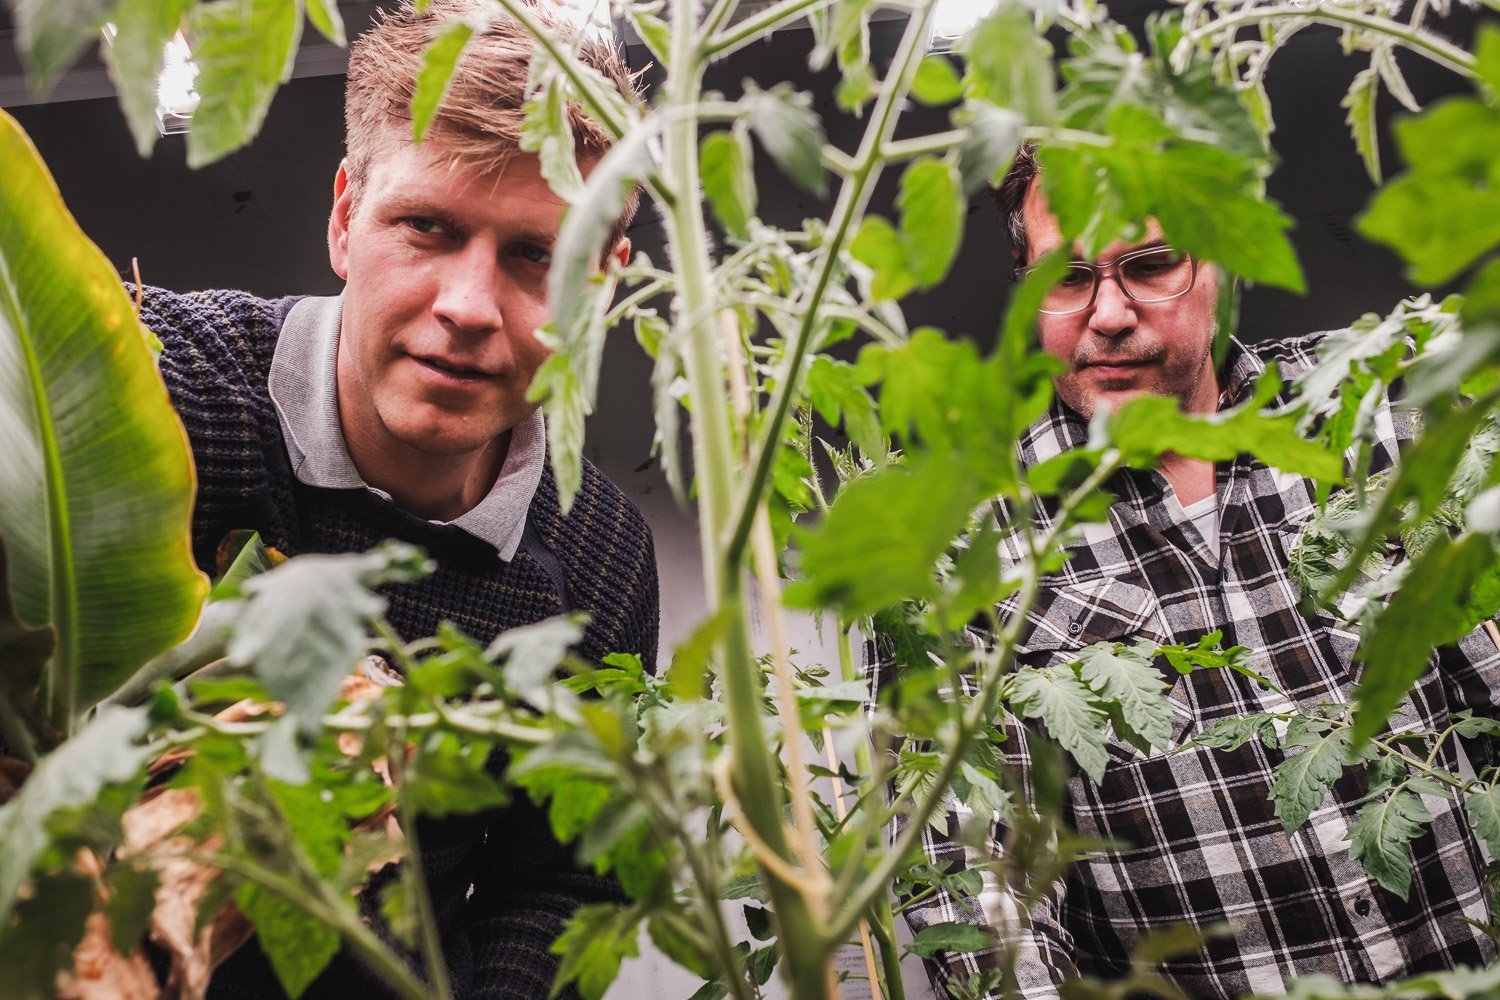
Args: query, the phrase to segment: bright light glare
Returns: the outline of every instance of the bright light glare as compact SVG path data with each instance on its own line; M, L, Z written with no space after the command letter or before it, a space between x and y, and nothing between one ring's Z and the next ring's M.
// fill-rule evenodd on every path
M176 131L185 131L188 121L196 110L200 99L195 87L198 70L191 57L190 49L183 34L179 32L166 44L163 69L158 79L157 98L157 113L159 128L163 135Z
M558 5L560 13L579 31L599 41L611 41L614 37L614 27L611 21L609 0L560 0Z
M975 25L997 7L997 0L938 0L932 15L928 47L930 51L947 51Z

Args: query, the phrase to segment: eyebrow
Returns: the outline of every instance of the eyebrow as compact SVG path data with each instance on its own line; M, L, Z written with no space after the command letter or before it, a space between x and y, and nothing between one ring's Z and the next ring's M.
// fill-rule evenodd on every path
M386 202L386 211L393 217L419 217L435 219L456 230L465 231L471 228L451 212L441 207L429 199L408 195L397 195ZM549 250L555 245L560 234L560 228L554 229L536 225L529 221L518 221L506 228L506 242L519 242L534 243Z

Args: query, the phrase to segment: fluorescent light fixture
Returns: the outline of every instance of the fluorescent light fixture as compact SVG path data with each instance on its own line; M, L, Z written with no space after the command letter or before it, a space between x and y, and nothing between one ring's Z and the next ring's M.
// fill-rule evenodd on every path
M193 115L199 103L199 96L195 88L198 70L192 59L189 45L183 34L179 31L164 45L163 64L157 83L156 117L159 133L163 136L187 132ZM118 31L115 24L106 22L101 30L107 44L113 44Z
M996 9L999 0L938 0L931 16L927 50L934 52L950 52L957 42L985 17Z

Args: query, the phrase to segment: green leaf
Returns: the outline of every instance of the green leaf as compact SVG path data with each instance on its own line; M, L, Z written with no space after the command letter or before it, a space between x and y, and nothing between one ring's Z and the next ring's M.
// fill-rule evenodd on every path
M1410 277L1420 285L1433 286L1447 282L1500 242L1500 167L1492 152L1500 142L1500 109L1471 98L1452 98L1435 105L1419 117L1398 120L1393 126L1395 141L1410 169L1387 183L1373 198L1366 213L1358 220L1357 229L1369 239L1389 245L1410 264Z
M960 77L952 62L946 56L935 54L924 58L918 66L912 82L912 93L920 102L932 106L942 106L955 101L962 95L963 87Z
M457 63L478 25L468 19L452 19L446 23L423 52L421 66L417 73L411 105L413 140L418 143L422 142L451 83ZM529 114L523 123L521 145L523 150L536 153L537 145L532 142L533 134L529 127L535 119ZM542 158L543 173L562 197L568 196L556 184L546 170L550 159L544 146ZM566 146L571 154L571 135Z
M292 1000L297 1000L339 950L340 936L332 926L258 884L250 883L242 886L235 894L235 902L254 926L259 946L269 961L282 987Z
M712 132L703 137L700 146L700 174L705 194L714 213L728 234L737 239L746 239L749 219L755 214L757 195L748 141L740 131L731 129Z
M1351 843L1350 856L1362 862L1367 874L1383 887L1404 901L1408 899L1412 873L1410 843L1422 833L1422 825L1431 822L1432 816L1418 795L1403 789L1385 798L1372 800L1361 809L1358 818L1349 830L1347 838Z
M7 959L0 963L0 995L28 1000L43 1000L57 996L55 980L59 971L72 968L73 951L82 938L96 898L96 889L91 880L72 871L46 874L35 881L35 894L16 907L16 920L0 926L0 951Z
M13 5L17 46L37 93L45 94L74 63L87 44L91 42L111 15L116 0L17 0Z
M1378 71L1373 65L1357 73L1340 105L1348 111L1346 119L1357 149L1364 161L1367 173L1373 182L1378 186L1382 180L1376 112L1376 100L1381 82Z
M597 277L602 257L611 249L606 244L633 188L653 170L646 129L633 129L595 165L579 199L567 210L553 253L553 261L548 274L548 298L554 318L539 338L555 353L537 373L528 392L528 399L542 401L548 425L549 452L558 484L560 506L567 513L581 481L581 452L584 416L593 409L603 348L603 316L607 306L605 286Z
M1500 784L1479 785L1465 796L1464 804L1474 831L1483 839L1492 856L1496 856L1500 849Z
M1047 669L1023 668L1015 673L1009 697L1010 707L1024 718L1041 720L1052 737L1096 783L1102 781L1108 759L1105 748L1107 715L1098 706L1091 692L1067 666L1058 666Z
M867 456L880 456L884 451L884 440L874 402L860 382L853 366L824 355L817 355L808 370L806 385L809 401L820 417L835 427L842 424L852 440Z
M927 926L915 935L907 950L925 959L933 959L939 952L962 953L978 951L991 946L995 939L990 931L973 923L947 922Z
M913 161L903 173L896 206L901 218L901 242L908 268L918 288L931 288L946 276L962 240L963 225L967 208L957 168L947 159L924 158Z
M108 897L104 910L109 922L112 942L118 952L127 956L137 947L148 929L151 916L156 906L155 894L160 883L159 873L153 868L136 866L128 863L112 865L108 870Z
M6 846L0 854L0 928L6 925L35 864L51 842L47 823L55 813L92 804L106 787L137 780L149 754L139 743L147 728L146 710L104 706L84 729L41 760L15 797L0 809L0 842Z
M917 285L916 276L911 272L906 251L899 233L887 220L875 215L866 215L849 244L850 255L874 271L868 294L877 302L900 299Z
M1345 478L1342 454L1323 444L1303 438L1298 430L1298 419L1293 413L1270 417L1258 412L1281 384L1272 369L1256 385L1255 398L1240 406L1208 415L1183 414L1175 398L1148 395L1126 402L1108 421L1109 440L1132 465L1153 464L1158 457L1169 452L1210 461L1229 461L1241 454L1251 454L1273 468L1302 475L1321 482L1340 484Z
M20 623L16 616L8 580L4 539L0 536L0 664L5 664L0 676L0 736L9 745L11 755L33 757L33 733L48 735L47 743L55 742L61 735L51 731L42 703L40 688L45 665L56 647L56 635L52 628L31 629Z
M648 921L647 928L652 941L663 955L707 981L715 978L717 972L714 962L692 936L688 934L684 918L673 911L653 914Z
M941 456L925 456L910 466L893 466L848 483L817 528L797 530L802 549L802 580L788 587L785 597L789 605L809 608L836 607L850 618L874 612L904 599L921 599L937 592L933 566L967 522L971 511L983 497L972 477L960 474L951 460Z
M984 101L970 101L954 116L955 122L966 130L958 151L958 163L964 197L971 196L986 184L998 184L1010 166L1021 141L1026 122L1023 116L1011 110L996 107Z
M16 617L30 627L54 626L58 643L52 666L55 720L65 727L149 659L187 636L196 620L208 584L192 562L188 541L193 479L189 447L154 364L147 337L112 266L75 226L38 156L13 119L0 114L0 301L0 438L6 458L0 465L0 535L5 538Z
M827 189L827 175L821 160L824 136L820 121L811 108L811 95L793 90L790 84L783 83L764 91L747 79L743 104L751 129L766 151L788 177L809 192L821 196Z
M1006 1L974 28L960 48L966 57L966 74L972 95L1022 115L1030 124L1043 125L1052 122L1056 112L1055 79L1051 47L1035 29L1031 12L1024 3Z
M411 807L419 814L437 817L472 813L503 805L509 800L507 795L486 768L489 747L480 742L459 740L447 734L431 737L423 743L408 765L406 791Z
M1225 751L1235 751L1252 739L1260 739L1264 745L1274 745L1267 740L1276 741L1275 718L1267 713L1255 713L1250 715L1233 717L1222 720L1197 735L1191 742L1195 745Z
M346 46L347 42L344 24L338 9L338 0L307 0L306 9L308 18L322 35L333 44L342 47Z
M156 108L158 80L163 64L164 48L179 28L184 17L192 5L192 0L114 0L115 6L109 17L116 28L115 38L100 49L139 154L143 158L148 157L159 136Z
M1172 711L1166 693L1169 687L1150 659L1138 651L1113 643L1096 643L1083 650L1079 660L1079 676L1101 699L1111 703L1111 718L1117 734L1145 753L1165 748L1170 740Z
M278 553L274 554L264 545L259 533L247 530L237 533L243 541L221 578L215 582L209 596L210 602L233 599L243 596L243 586L246 581L265 572L285 561L285 557ZM226 542L220 542L220 550L222 554Z
M278 86L288 78L302 29L301 6L280 0L216 0L194 6L189 18L189 35L195 40L193 58L199 70L195 88L201 96L188 136L188 165L195 169L212 163L249 142L258 133Z
M1476 581L1497 560L1494 548L1486 536L1465 535L1455 542L1442 536L1415 561L1402 584L1362 639L1359 655L1366 665L1357 690L1353 730L1355 747L1359 747L1383 728L1387 719L1428 666L1430 650L1463 637L1473 626L1466 603Z
M983 530L964 541L964 547L955 560L952 573L944 592L936 602L942 628L951 631L959 630L981 611L990 608L1016 586L1003 575L999 547L999 533L988 523Z
M321 716L337 698L341 680L352 671L365 652L367 622L384 612L387 601L372 590L384 582L416 579L431 567L413 547L391 541L365 554L303 555L245 583L246 602L227 649L233 661L253 667L268 691L287 708L264 738L262 750L265 773L293 785L307 781L307 764L295 747L296 734L313 735L319 731Z
M671 45L671 29L663 19L639 6L632 5L627 8L627 12L639 35L650 51L655 62L665 67L669 64Z
M584 1000L599 1000L616 977L622 959L638 955L637 930L641 917L635 908L593 903L578 909L551 948L552 953L563 956L549 996L554 998L560 995L568 984L576 981L578 990Z
M1274 809L1286 832L1291 833L1304 824L1309 815L1322 804L1328 787L1337 780L1349 758L1350 742L1347 729L1324 734L1315 733L1303 727L1290 728L1284 745L1289 749L1302 748L1302 752L1290 757L1275 767L1270 797L1274 803Z

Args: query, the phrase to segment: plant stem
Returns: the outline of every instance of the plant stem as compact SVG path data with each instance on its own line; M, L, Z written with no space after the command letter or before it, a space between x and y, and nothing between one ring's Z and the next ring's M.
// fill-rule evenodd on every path
M230 855L192 853L187 855L194 860L236 874L279 896L338 931L343 939L388 986L408 1000L431 1000L431 988L419 980L341 900L329 899L325 884L319 879L312 880L317 892L309 893L293 879L242 858Z
M392 729L397 737L392 743L386 760L397 789L398 821L407 844L407 856L403 864L402 877L410 900L414 903L418 920L420 948L426 968L428 979L435 989L436 1000L452 1000L448 971L429 890L421 864L421 851L416 814L412 808L405 778L406 758L406 735L402 729Z
M1285 4L1262 7L1252 6L1232 14L1222 16L1183 36L1178 44L1179 48L1190 46L1224 32L1230 32L1242 25L1280 19L1307 20L1319 23L1363 28L1389 37L1407 48L1460 75L1472 78L1475 74L1475 58L1458 46L1453 45L1430 33L1402 22L1348 9L1327 0L1312 6Z
M834 0L783 0L783 2L770 7L747 19L702 46L701 50L705 62L724 57L750 42L769 35L779 28L801 16L805 12L817 7L831 4Z
M927 23L931 10L931 4L923 6L910 17L876 103L856 157L854 171L843 179L816 274L799 306L802 316L755 449L756 465L739 500L739 517L726 551L726 560L735 565L740 560L777 453L787 416L801 379L803 363L819 324L822 302L839 262L839 256L856 218L861 217L883 163L882 150L891 138L913 74L922 56Z

